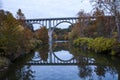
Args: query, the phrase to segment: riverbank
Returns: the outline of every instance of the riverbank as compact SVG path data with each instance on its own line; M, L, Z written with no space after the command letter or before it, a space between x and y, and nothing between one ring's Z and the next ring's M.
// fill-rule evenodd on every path
M1 53L0 58L0 71L2 71L7 70L7 69L11 63L12 63L17 59L20 57L30 53L33 51L34 51L34 49L38 46L42 45L42 44L41 40L38 40L34 39L36 40L31 40L30 46L28 46L32 48L24 49L20 49L16 54L14 53L15 54L6 55L3 53Z
M97 53L105 54L116 55L120 56L120 44L116 39L112 38L107 38L99 37L92 39L94 38L81 37L83 38L80 37L76 39L73 41L73 43L75 47L84 48L85 50L89 50L94 52Z
M15 60L15 62L10 65L7 71L4 72L4 71L0 73L0 80L47 80L45 79L54 80L71 80L69 79L76 80L82 80L86 79L86 80L90 79L95 80L99 80L100 78L104 80L119 80L120 69L120 65L119 64L120 60L119 57L113 56L104 55L100 54L96 54L89 52L84 52L71 45L69 43L57 43L59 44L53 43L53 48L50 50L54 52L50 52L49 50L49 46L42 46L40 49L40 47L33 52L25 55L21 56ZM27 64L25 63L33 62L34 60L36 64L37 62L37 61L41 63L46 63L44 64L37 65L31 64ZM48 61L49 62L54 62L55 59L55 63L52 63L52 65L46 65ZM61 63L64 64L68 63L69 65L56 65L57 64L56 63L61 64ZM80 64L72 65L69 64L73 63L74 64L77 62ZM75 61L72 61L73 58L73 56ZM41 60L41 61L38 60L42 59ZM37 51L37 56L36 54ZM86 75L81 75L84 74ZM53 75L55 76L50 76ZM117 75L119 76L116 76ZM69 77L70 76L72 77Z
M41 46L43 44L48 44L48 30L47 28L42 26L41 28L40 26L40 29L34 31L32 26L29 24L25 22L25 19L17 18L17 19L8 11L1 10L0 13L0 19L1 17L0 23L2 23L1 27L0 28L0 57L6 58L4 59L0 58L1 60L0 67L1 69L4 68L3 66L7 66L10 64L6 62L13 62L22 55L24 55L30 53L32 49L33 51L37 46ZM17 16L21 16L19 15L22 14L25 15L22 12L20 8L17 13ZM22 17L26 18L24 16ZM18 14L19 12L20 14Z

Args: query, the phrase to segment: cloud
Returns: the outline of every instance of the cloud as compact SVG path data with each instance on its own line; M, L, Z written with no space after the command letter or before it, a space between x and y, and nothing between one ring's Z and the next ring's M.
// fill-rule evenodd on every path
M2 7L2 2L0 0L0 10Z
M89 12L91 7L90 6L89 2L86 0L81 4L80 0L2 0L3 4L3 9L11 11L14 15L15 15L15 14L19 8L22 9L23 13L25 14L26 18L38 18L43 17L41 18L48 17L62 17L75 16L78 12L80 9L84 9L85 11Z

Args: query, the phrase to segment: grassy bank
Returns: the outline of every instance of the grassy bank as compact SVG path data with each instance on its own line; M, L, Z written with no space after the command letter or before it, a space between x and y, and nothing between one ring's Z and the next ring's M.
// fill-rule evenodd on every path
M86 49L86 50L90 50L96 53L101 53L115 55L119 54L120 50L120 43L115 39L110 38L106 38L100 37L92 39L94 38L89 38L83 37L85 38L81 37L83 38L80 37L76 39L73 41L74 46Z

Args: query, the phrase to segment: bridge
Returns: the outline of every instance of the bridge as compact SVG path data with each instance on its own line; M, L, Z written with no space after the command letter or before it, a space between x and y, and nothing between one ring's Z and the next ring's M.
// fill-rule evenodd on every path
M51 53L47 56L49 56L47 60L40 59L42 58L40 56L37 52L32 59L32 60L26 63L26 65L81 65L79 64L86 65L96 65L95 61L93 60L95 59L88 59L83 62L84 61L80 59L84 59L80 57L82 56L74 57L69 58L71 59L65 60L64 60L60 58L54 53ZM84 58L85 58L85 57L84 56Z
M36 24L40 24L40 27L47 27L48 29L49 43L52 43L52 35L54 30L59 24L64 23L69 23L71 26L77 23L84 23L86 26L89 25L90 22L96 20L96 18L101 17L99 16L97 17L93 16L89 16L87 17L70 17L56 18L47 18L33 19L26 19L25 21L26 23L31 25ZM110 23L107 24L110 24L113 19L114 18L110 16L106 16L106 21ZM115 28L111 27L113 28L110 27L111 32L112 30L113 29Z
M69 17L55 18L45 18L31 19L27 19L24 21L28 24L40 24L42 26L46 27L50 29L50 28L54 28L58 26L59 24L63 23L67 23L71 24L71 25L76 23L79 22L84 22L82 23L87 22L88 22L92 20L94 20L99 17L100 17L102 16L95 17L97 16L88 16L86 17ZM109 22L114 18L111 16L105 16Z
M52 42L52 34L54 30L59 24L64 23L68 23L72 26L73 25L79 21L84 23L84 22L88 21L87 22L91 20L94 20L96 18L94 17L80 17L82 18L74 17L65 17L61 18L47 18L33 19L27 19L24 21L28 24L32 24L30 25L36 24L40 24L41 27L47 27L48 29L49 42Z
M31 24L41 24L39 25L49 28L53 27L51 28L53 28L62 23L68 23L73 24L77 22L79 18L75 17L66 17L62 18L47 18L33 19L26 19L26 23Z
M74 23L82 22L87 24L88 23L91 21L96 20L97 17L91 16L93 17L79 17L81 18L75 17L71 17L57 18L47 18L33 19L26 19L26 21L25 19L26 23L31 24L40 24L40 25L48 28L49 42L49 47L52 48L52 42L51 44L52 40L52 34L54 30L54 28L56 28L59 24L64 23L68 23L72 25L76 24ZM53 49L50 49L50 55L50 59L49 59L46 61L43 60L39 58L36 58L40 60L33 60L27 63L29 65L74 65L81 64L80 59L80 57L76 57L76 58L74 57L69 60L66 61L58 58L56 55L54 55L53 51L51 51ZM90 65L95 65L96 63L95 64L93 59L93 61L91 60L87 60L89 61L83 64ZM108 16L106 16L106 19L110 24L111 22L113 18L114 17ZM38 55L37 57L39 57Z
M68 23L72 25L73 24L77 22L79 18L75 17L68 17L64 18L48 18L34 19L27 19L25 20L27 24L31 24L29 25L34 24L40 24L42 28L43 27L47 27L48 29L49 42L52 42L52 35L54 30L59 24L64 23Z

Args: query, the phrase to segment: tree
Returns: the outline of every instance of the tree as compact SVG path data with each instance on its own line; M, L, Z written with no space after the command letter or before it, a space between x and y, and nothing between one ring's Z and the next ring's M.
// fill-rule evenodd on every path
M17 56L23 53L28 52L33 48L32 45L31 40L33 37L31 30L30 30L27 28L22 26L18 21L18 20L15 19L11 13L7 11L1 10L0 13L0 53L4 53L4 55L9 57L13 59Z
M41 28L35 31L35 35L37 39L42 41L44 43L48 43L48 31L46 27L41 27Z
M44 46L38 48L39 53L40 57L43 61L47 61L48 57L49 47L48 45L44 45Z
M23 27L27 27L30 26L26 24L25 19L25 18L24 14L23 14L21 9L18 9L16 16L17 19L21 26L22 25Z
M54 40L67 40L68 39L68 35L69 29L64 29L58 28L54 28L53 37Z
M17 13L16 18L20 20L24 20L25 18L24 14L23 14L21 9L18 9Z
M22 25L22 26L27 28L31 30L31 31L35 31L33 29L33 25L29 23L26 23L25 20L25 16L21 9L18 9L17 14L16 12L16 17L20 25Z
M77 25L79 27L79 31L80 33L78 34L82 37L86 35L84 35L84 30L87 28L89 21L90 14L88 13L83 12L85 11L81 11L79 12L78 13L78 17L79 19Z
M74 39L80 37L84 37L85 36L84 33L85 30L88 26L90 14L83 12L85 11L82 11L78 12L78 18L79 18L77 22L76 23L72 25L71 30L70 34L69 32L69 37L70 39Z
M114 16L115 19L114 20L117 31L118 35L118 39L120 43L120 18L119 20L120 13L119 8L118 8L120 4L120 2L116 0L99 0L95 1L89 0L93 3L95 3L94 7L96 7L102 10L106 13L112 16Z
M107 16L105 16L104 11L99 9L100 8L96 8L96 11L94 11L93 16L94 16L96 20L94 22L93 26L95 26L95 32L97 33L96 37L111 37L111 33L113 28L113 25L111 29L110 23L111 25L113 24L109 22L111 19L111 17Z
M74 23L76 24L72 25L73 26L71 30L71 32L69 32L69 39L72 40L73 40L79 37L81 32L80 33L81 28L80 30L81 26L80 28L79 23Z
M4 16L2 17L1 17L0 24L1 22L0 29L0 49L4 51L5 53L5 55L10 55L17 52L17 51L20 46L18 45L21 32L20 32L18 27L16 26L18 26L18 22L16 20L12 15L10 12L8 12L2 11L1 16Z

